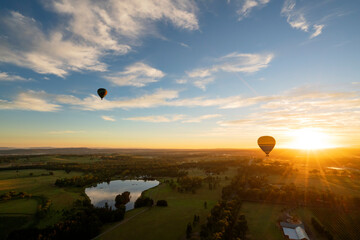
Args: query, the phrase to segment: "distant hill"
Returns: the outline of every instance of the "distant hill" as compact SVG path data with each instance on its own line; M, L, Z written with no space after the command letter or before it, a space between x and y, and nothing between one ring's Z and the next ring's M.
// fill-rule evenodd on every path
M264 153L258 148L250 149L134 149L112 148L53 148L49 147L37 148L30 148L18 149L14 148L0 147L0 156L9 155L53 155L57 154L66 155L80 155L103 154L111 154L115 153L124 154L147 155L152 155L165 156L170 154L180 156L184 154L209 155L213 156L226 155L237 156L264 157ZM275 158L277 157L290 156L295 158L300 157L304 157L310 154L311 155L335 156L348 156L350 155L357 158L360 157L360 149L325 149L313 151L300 150L296 149L275 149L270 155Z

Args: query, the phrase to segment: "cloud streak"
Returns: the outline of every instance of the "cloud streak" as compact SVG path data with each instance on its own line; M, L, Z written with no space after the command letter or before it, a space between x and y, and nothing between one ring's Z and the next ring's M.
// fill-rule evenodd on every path
M321 24L313 24L313 25L307 20L305 16L306 12L304 8L298 9L295 8L296 4L296 0L285 0L281 11L281 14L287 18L287 21L290 25L293 28L301 30L305 32L309 32L311 28L315 31L310 35L310 39L314 38L320 35L325 25Z
M235 73L254 73L259 71L267 67L274 57L274 54L270 53L266 54L260 54L240 53L234 52L232 53L221 57L214 60L215 63L213 65L206 67L193 69L192 71L187 72L187 76L177 81L179 84L183 83L190 82L197 87L205 91L207 85L215 80L215 75L220 72Z
M159 123L170 122L176 122L180 121L183 123L199 123L205 120L206 120L214 118L218 118L222 116L223 115L217 114L212 114L197 116L196 117L179 114L174 114L176 115L158 115L144 116L138 117L124 118L124 120L138 121L145 122Z
M251 12L254 8L260 8L265 6L271 1L269 0L241 0L241 5L240 9L237 10L237 14L239 15L238 21L239 19L239 21L249 16Z
M107 71L107 65L102 62L102 57L108 54L122 55L131 51L132 47L140 45L142 36L148 35L159 36L154 23L161 21L167 21L180 29L195 30L199 28L196 14L197 8L194 2L190 0L179 1L163 0L160 5L157 0L131 0L117 1L109 0L101 1L79 0L51 0L43 3L48 9L56 13L59 18L59 26L49 31L44 29L41 23L16 11L9 12L0 17L0 22L3 34L8 37L0 39L0 61L31 69L39 74L53 74L63 78L72 71Z
M12 75L8 73L4 72L0 72L0 81L6 81L10 82L17 81L28 81L31 79L27 79L17 75Z
M49 112L53 112L58 111L62 108L59 104L55 104L50 102L46 99L50 96L43 91L38 92L32 91L31 90L26 92L21 93L12 101L0 100L0 109L3 110L25 110L30 111Z
M126 67L124 71L105 76L105 78L114 84L120 86L128 86L143 87L150 83L155 82L164 77L166 75L162 71L152 67L142 62L138 62Z
M115 122L116 121L113 117L109 116L101 116L102 119L106 121L110 121Z
M282 95L277 95L274 99L260 104L257 112L250 114L239 119L231 120L219 121L220 129L215 129L219 134L222 130L226 134L235 129L257 129L266 132L287 132L290 130L308 128L314 128L323 129L329 132L333 135L338 135L354 133L360 133L360 123L358 120L360 117L360 96L359 92L319 92L306 88L299 88L286 92Z

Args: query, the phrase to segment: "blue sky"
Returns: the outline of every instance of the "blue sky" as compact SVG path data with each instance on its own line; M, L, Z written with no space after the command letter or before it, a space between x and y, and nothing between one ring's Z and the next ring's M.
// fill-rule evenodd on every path
M256 139L263 134L275 136L280 147L292 147L298 132L306 129L322 135L328 146L358 146L360 131L360 91L359 69L360 57L359 2L334 0L295 0L179 1L164 0L80 1L12 1L0 2L0 132L0 146L17 147L43 146L66 147L82 146L97 147L196 148L240 148L256 147ZM100 87L108 89L108 94L102 102L95 92Z

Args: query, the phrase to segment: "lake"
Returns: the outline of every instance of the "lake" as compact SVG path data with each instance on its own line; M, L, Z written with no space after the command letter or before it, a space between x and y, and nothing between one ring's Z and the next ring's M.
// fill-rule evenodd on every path
M138 180L114 180L109 183L105 182L99 184L95 187L90 187L85 189L85 192L90 199L92 204L97 207L104 207L106 202L113 208L115 208L115 199L116 195L120 194L126 191L130 191L130 202L125 205L126 211L130 210L134 208L134 204L137 198L140 197L141 193L146 190L159 185L159 181L154 180L150 181Z

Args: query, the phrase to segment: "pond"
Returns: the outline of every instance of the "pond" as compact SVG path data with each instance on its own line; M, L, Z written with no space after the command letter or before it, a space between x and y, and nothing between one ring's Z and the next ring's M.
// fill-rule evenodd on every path
M137 198L140 197L141 193L146 190L159 185L159 181L154 180L150 181L138 180L114 180L109 183L105 182L99 184L95 187L90 187L85 189L85 192L90 199L92 204L97 207L104 207L106 202L108 203L109 207L115 208L115 199L116 195L120 194L126 191L130 191L130 202L125 205L126 211L130 210L134 208L134 204Z

